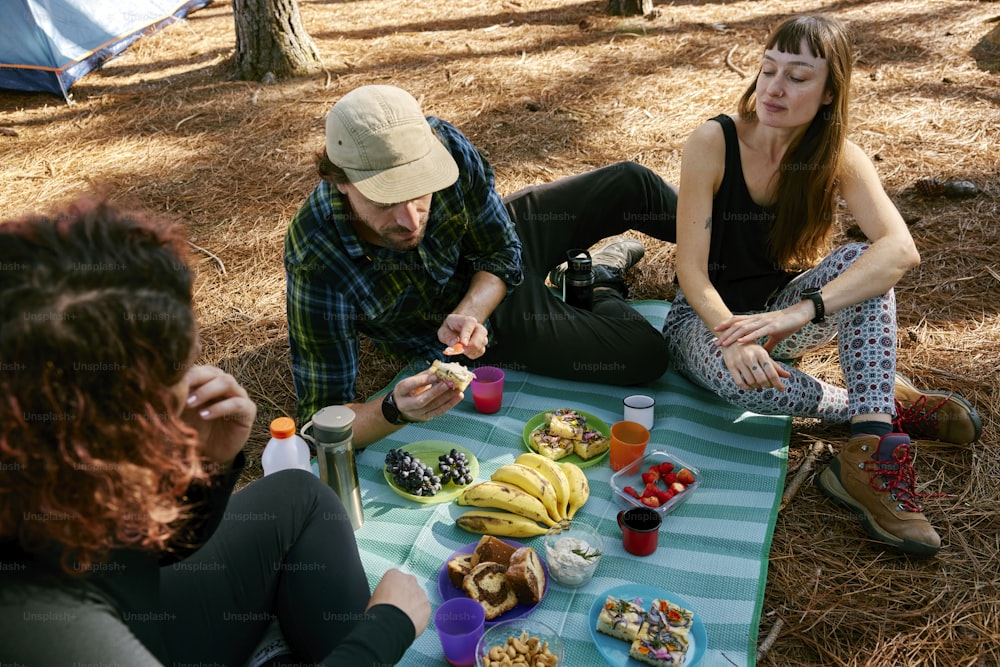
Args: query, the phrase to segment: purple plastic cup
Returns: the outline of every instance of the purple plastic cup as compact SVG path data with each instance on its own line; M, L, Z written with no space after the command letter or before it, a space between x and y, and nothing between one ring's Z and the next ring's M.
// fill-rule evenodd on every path
M456 597L446 601L435 611L434 622L447 662L453 667L473 667L476 663L476 651L477 643L484 633L485 613L484 609L478 601L465 597Z

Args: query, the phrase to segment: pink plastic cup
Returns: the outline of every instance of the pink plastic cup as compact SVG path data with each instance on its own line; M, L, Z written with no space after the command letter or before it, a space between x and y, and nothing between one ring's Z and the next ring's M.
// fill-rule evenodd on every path
M498 412L502 404L504 377L504 373L502 369L490 366L474 368L476 378L470 383L474 404L477 411L484 414L492 414Z

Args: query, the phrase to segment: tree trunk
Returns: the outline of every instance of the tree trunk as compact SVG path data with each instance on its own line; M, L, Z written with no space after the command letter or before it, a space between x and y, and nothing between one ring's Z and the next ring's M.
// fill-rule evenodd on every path
M278 78L307 73L316 69L320 62L319 53L313 41L301 24L297 0L233 0L236 34L236 46L235 63L237 75L240 79L259 81L270 75Z
M633 15L645 15L650 14L653 10L653 0L608 0L608 13L612 15L628 16Z

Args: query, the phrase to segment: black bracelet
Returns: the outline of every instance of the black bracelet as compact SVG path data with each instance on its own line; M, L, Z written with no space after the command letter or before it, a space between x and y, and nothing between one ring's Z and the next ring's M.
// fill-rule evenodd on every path
M801 292L802 298L810 300L813 304L815 309L815 317L810 321L815 324L825 323L825 305L823 299L821 288L808 288Z

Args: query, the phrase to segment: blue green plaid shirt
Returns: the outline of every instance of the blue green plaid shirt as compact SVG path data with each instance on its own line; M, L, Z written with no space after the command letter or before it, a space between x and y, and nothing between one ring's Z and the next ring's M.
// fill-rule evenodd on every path
M307 419L323 406L349 403L355 399L359 351L359 334L364 334L386 353L405 360L442 358L442 345L437 338L437 329L465 295L475 272L492 272L507 284L508 292L522 282L521 244L502 201L494 189L494 174L488 162L459 130L444 121L428 116L429 123L459 166L459 178L453 186L433 194L425 238L415 250L401 251L375 246L361 239L348 222L349 203L335 186L323 180L293 218L285 238L286 302L293 375L300 418Z

